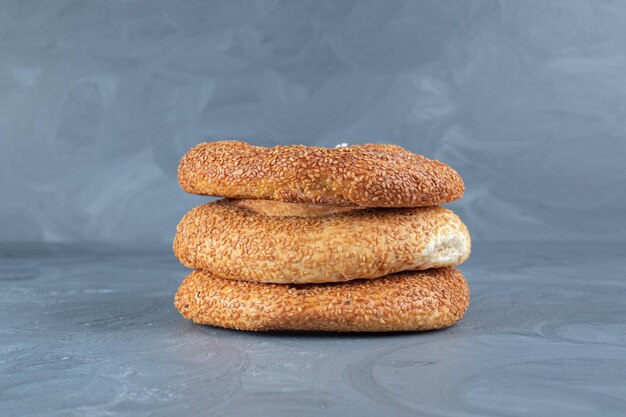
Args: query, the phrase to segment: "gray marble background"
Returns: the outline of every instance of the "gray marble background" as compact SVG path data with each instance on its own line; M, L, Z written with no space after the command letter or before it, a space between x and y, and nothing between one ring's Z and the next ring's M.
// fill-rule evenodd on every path
M179 217L204 198L186 195L176 187L176 167L181 154L199 141L235 137L263 145L298 143L331 146L339 142L391 142L452 164L466 180L467 194L453 206L471 228L475 241L623 241L626 237L626 162L626 2L622 1L259 1L4 1L0 4L0 241L95 242L148 247L168 245Z
M587 0L329 1L64 1L0 0L0 414L10 416L353 416L626 416L626 265L626 1ZM183 194L176 182L177 162L185 151L201 140L237 138L264 145L299 143L332 146L339 142L391 142L449 163L466 179L467 195L451 205L468 224L474 241L472 258L462 266L473 295L468 313L456 326L437 332L394 334L275 334L240 332L195 325L181 318L172 305L173 294L186 273L169 248L176 224L185 212L208 198Z

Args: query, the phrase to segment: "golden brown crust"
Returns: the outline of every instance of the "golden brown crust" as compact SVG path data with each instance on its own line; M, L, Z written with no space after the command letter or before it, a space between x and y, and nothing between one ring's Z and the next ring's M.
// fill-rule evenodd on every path
M357 332L418 331L445 328L457 322L464 314L469 304L469 289L466 281L460 271L454 268L442 268L416 272L405 272L374 280L357 280L340 284L291 285L267 284L230 280L217 277L206 271L197 270L188 275L177 291L174 304L184 317L197 323L242 330L286 330Z
M267 216L239 206L241 202L222 200L197 207L186 214L178 225L173 247L176 255L185 266L206 269L223 278L279 283L305 283L338 282L363 278L377 278L394 272L458 265L469 256L471 249L470 237L466 227L454 212L438 206L418 208L357 210L318 217L281 217Z
M268 199L280 201L348 206L352 205L366 207L416 207L443 204L460 198L464 191L464 184L460 176L446 164L415 154L395 145L358 145L340 148L328 148L298 145L278 146L272 148L260 147L237 141L221 141L200 144L190 150L181 160L178 171L179 183L185 192L234 198Z
M353 207L326 205L322 205L302 203L292 203L269 200L239 199L231 199L229 204L256 212L265 216L278 217L319 217L365 209L364 207Z

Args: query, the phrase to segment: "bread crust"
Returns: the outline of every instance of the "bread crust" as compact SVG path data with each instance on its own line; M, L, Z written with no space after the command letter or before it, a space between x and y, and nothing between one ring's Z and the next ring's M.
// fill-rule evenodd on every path
M176 293L174 304L183 316L195 323L235 329L260 331L278 330L357 332L418 331L445 328L457 322L464 314L469 304L469 287L460 270L450 267L423 271L402 272L376 280L359 280L335 284L287 285L257 283L219 278L207 271L197 270L187 276Z
M361 210L368 209L364 207L322 205L306 203L293 203L270 200L250 199L229 199L229 204L239 207L251 210L260 214L273 217L321 217L335 214L351 212L357 210Z
M196 207L186 214L178 225L173 247L175 255L187 267L205 269L220 277L237 280L278 283L306 283L339 282L355 279L376 278L396 272L458 265L468 258L471 251L471 240L466 226L452 211L438 206L418 208L390 209L368 209L311 217L283 216L268 216L257 212L240 201L221 200ZM267 202L263 205L279 204L282 211L289 208L282 203Z
M289 202L369 207L416 207L438 205L456 200L464 194L464 184L459 174L446 164L411 152L399 146L370 144L335 148L295 145L268 148L250 145L239 141L203 142L186 153L181 160L178 170L178 182L185 192L234 198L265 199Z

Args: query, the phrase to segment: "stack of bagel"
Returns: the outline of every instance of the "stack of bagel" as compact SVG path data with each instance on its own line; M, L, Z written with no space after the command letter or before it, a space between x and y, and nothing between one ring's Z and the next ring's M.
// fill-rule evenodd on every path
M400 146L371 144L328 148L297 145L267 148L236 141L220 141L199 144L184 155L178 169L179 185L188 193L225 197L192 209L179 223L173 245L174 252L183 265L194 269L181 284L175 296L175 305L184 317L196 323L245 330L360 331L415 331L437 329L452 325L462 317L469 305L469 290L466 280L456 267L469 257L471 246L468 230L458 216L439 205L459 199L464 191L463 180L449 165L410 152Z

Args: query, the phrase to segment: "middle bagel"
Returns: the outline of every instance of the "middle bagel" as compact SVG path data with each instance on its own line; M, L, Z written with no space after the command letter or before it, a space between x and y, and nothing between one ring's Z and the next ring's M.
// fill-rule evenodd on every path
M225 199L198 206L187 213L179 223L173 245L175 254L185 266L203 269L224 278L271 283L292 283L299 284L348 281L353 279L374 278L397 272L458 265L468 258L471 248L470 236L463 222L450 210L437 206L414 208L356 209L350 210L344 207L337 210L330 206L316 206L260 200L233 200Z

